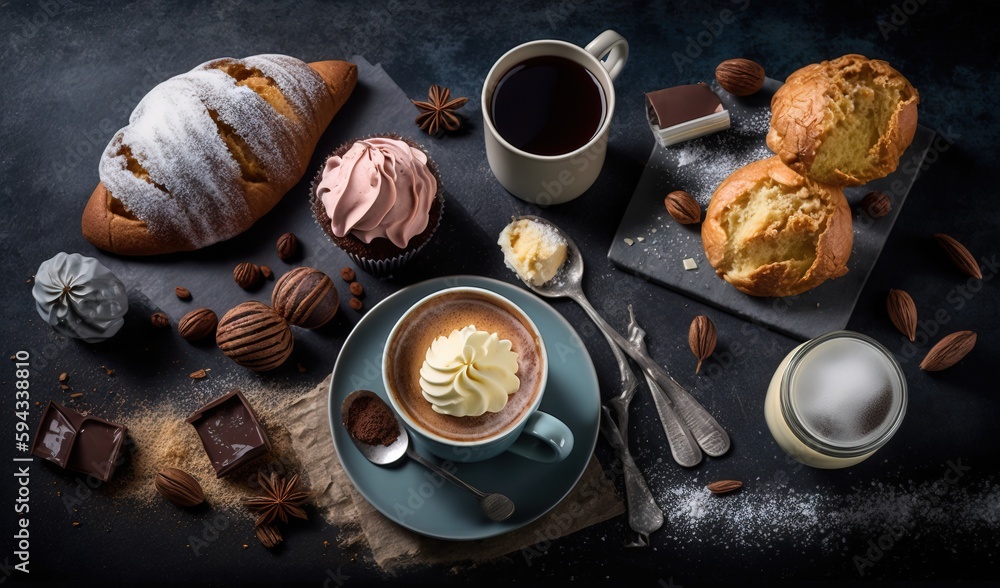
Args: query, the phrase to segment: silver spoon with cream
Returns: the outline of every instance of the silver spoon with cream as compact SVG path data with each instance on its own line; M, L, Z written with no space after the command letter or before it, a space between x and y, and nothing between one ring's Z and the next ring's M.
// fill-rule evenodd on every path
M636 362L658 385L671 403L676 415L693 436L699 447L708 455L715 457L725 454L730 448L730 438L722 427L698 401L649 356L644 346L633 344L614 329L598 312L588 300L582 289L583 269L583 259L578 247L562 230L548 220L530 215L514 218L514 222L525 219L535 222L555 233L567 245L557 271L548 271L544 276L537 276L532 268L526 270L533 275L527 276L516 268L512 268L530 290L544 297L568 297L578 303L607 338ZM700 456L694 453L697 448L681 442L675 444L675 455L681 455L680 464L688 466L700 462ZM680 436L670 436L670 432L680 430L677 423L664 421L664 429L668 434L668 442L684 441ZM547 266L528 259L533 268ZM513 259L514 265L523 265L523 260ZM505 261L510 263L505 250Z

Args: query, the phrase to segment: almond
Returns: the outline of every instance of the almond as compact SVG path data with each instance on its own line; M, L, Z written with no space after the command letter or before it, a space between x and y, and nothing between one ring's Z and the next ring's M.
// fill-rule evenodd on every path
M890 289L887 301L887 308L890 320L899 331L908 337L911 342L915 340L915 333L917 322L917 312L914 301L910 295L903 290Z
M151 324L155 327L160 328L164 328L169 327L169 319L165 313L161 312L156 312L150 316Z
M706 316L700 315L693 320L689 328L689 346L693 354L699 359L696 368L696 375L700 370L703 360L708 358L714 351L717 341L717 336L716 329L713 322Z
M732 492L741 488L743 484L739 481L733 480L721 480L719 481L713 482L707 485L707 489L714 494L723 494Z
M157 473L154 483L156 490L166 499L176 505L184 507L196 506L204 502L205 498L203 491L198 481L190 475L182 470L175 468L167 468Z
M971 331L959 331L944 337L931 348L919 366L923 371L939 371L953 366L972 350L977 340L977 334Z
M289 232L282 235L276 243L276 251L279 258L283 261L288 262L294 259L298 254L300 249L298 239L293 233Z
M667 211L679 224L693 224L698 223L701 219L701 212L700 207L696 200L689 194L684 191L679 190L669 193L665 198L664 203Z
M885 216L891 211L891 203L889 198L885 193L877 191L872 191L865 195L860 202L861 209L873 218L880 218Z
M190 292L187 288L178 285L175 289L175 293L178 298L182 300L189 300L192 296Z
M206 338L214 332L218 323L218 317L212 310L204 308L199 308L188 313L182 317L178 324L178 332L181 337L189 341L197 341Z
M747 96L755 93L761 89L765 80L765 72L762 66L751 60L740 58L725 60L716 67L716 78L720 86L729 93L738 96Z
M955 266L962 271L967 274L978 279L982 279L982 274L978 264L969 250L956 240L948 235L942 233L934 234L935 239L939 243Z

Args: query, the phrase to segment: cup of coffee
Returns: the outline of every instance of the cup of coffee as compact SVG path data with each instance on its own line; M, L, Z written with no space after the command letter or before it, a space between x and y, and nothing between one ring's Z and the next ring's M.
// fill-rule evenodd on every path
M569 455L573 446L573 434L561 420L538 410L548 377L548 357L540 332L527 314L507 298L486 289L471 287L456 287L439 291L418 301L400 317L389 334L383 354L382 377L391 405L401 417L407 429L438 457L458 462L483 461L507 451L538 461L550 463L560 461Z
M484 82L481 100L484 121L487 158L495 177L513 195L523 200L541 205L564 203L580 196L596 181L604 162L611 120L615 110L615 93L613 82L624 66L628 56L628 43L621 35L608 29L583 48L560 40L537 40L520 45L505 53L493 66Z

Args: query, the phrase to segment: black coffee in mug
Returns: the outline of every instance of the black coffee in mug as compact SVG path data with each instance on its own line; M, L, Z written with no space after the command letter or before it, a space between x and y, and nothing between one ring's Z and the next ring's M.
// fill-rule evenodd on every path
M551 156L569 153L585 145L598 134L607 112L607 101L604 90L597 78L584 66L572 60L557 56L540 56L527 59L511 67L499 80L493 92L490 107L491 119L499 134L514 147L536 155Z

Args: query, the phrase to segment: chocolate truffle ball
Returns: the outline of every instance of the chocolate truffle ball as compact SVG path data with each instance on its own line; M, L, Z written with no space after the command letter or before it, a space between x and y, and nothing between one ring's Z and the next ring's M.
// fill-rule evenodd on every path
M329 322L336 313L339 305L339 295L332 280L324 273L317 269L306 267L298 267L285 274L276 284L272 293L272 307L288 322L302 328L315 329Z
M216 332L216 343L225 355L241 366L257 371L267 371L278 367L291 355L294 341L291 330L287 322L272 308L258 301L248 301L237 306L226 313L219 322Z

